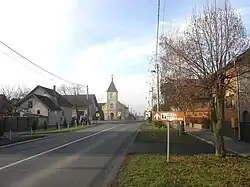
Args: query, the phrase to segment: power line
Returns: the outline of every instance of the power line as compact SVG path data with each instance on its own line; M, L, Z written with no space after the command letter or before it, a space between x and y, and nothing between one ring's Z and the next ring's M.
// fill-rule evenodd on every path
M161 0L158 0L158 4L157 7L158 5L157 16L157 23L156 38L156 49L155 53L156 57L156 64L158 60L158 52L159 38L159 31L160 17L160 4Z
M36 70L35 70L28 66L24 64L20 63L21 62L19 60L7 53L2 50L0 50L0 54L1 53L13 60L17 62L18 62L28 69L40 75L40 76L44 76L42 73ZM48 78L52 81L54 80L52 78Z
M56 74L53 73L47 70L33 62L18 52L6 44L4 42L0 41L1 44L16 54L22 58L38 68L51 75L54 77L55 77L63 81L68 83L73 84L84 86L85 85L78 84L68 80L56 75Z
M164 26L165 22L164 24L165 20L166 4L166 0L163 0L163 13L162 20L163 24L162 29L162 33L164 33Z

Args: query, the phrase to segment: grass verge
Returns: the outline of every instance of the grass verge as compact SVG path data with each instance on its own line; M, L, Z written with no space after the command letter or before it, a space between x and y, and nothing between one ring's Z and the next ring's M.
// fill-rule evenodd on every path
M32 133L35 134L44 134L59 133L70 132L79 130L87 128L89 126L78 126L78 127L62 128L59 130L60 129L46 130L38 130Z
M175 187L185 186L200 187L204 187L208 186L217 187L225 187L223 186L237 187L250 186L250 163L247 159L234 156L228 156L224 158L219 158L212 154L189 156L171 155L170 158L171 162L166 164L166 156L158 154L132 154L127 157L115 181L110 186L130 187L134 186L141 187L168 187L166 186Z

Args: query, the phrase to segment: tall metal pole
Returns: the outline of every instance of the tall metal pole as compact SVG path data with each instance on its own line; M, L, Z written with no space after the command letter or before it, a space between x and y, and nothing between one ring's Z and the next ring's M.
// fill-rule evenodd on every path
M160 0L158 0L158 4L157 7L158 5L157 16L157 24L156 39L156 48L155 55L156 65L157 81L157 112L159 112L160 95L159 84L159 72L158 57L158 51L159 35L159 30L160 14Z
M159 112L160 108L160 90L159 75L159 66L157 62L156 66L157 70L156 68L157 74L157 112Z
M153 110L154 101L153 98L153 93L154 89L152 85L151 90L152 88L151 93L152 93L151 98L151 102L152 112Z

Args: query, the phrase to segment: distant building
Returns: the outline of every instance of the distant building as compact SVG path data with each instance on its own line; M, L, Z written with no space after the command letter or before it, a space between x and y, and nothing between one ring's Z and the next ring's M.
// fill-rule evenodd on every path
M99 108L99 107L95 94L89 94L88 96L85 94L80 94L78 95L64 95L65 98L71 103L72 103L73 107L72 113L72 117L76 118L78 115L78 119L81 120L81 118L85 118L89 111L89 117L95 118L95 115Z
M112 78L111 82L107 91L107 101L104 105L103 103L102 109L104 116L104 120L112 120L127 119L129 116L129 108L125 105L121 103L118 99L118 92L115 85L112 76Z

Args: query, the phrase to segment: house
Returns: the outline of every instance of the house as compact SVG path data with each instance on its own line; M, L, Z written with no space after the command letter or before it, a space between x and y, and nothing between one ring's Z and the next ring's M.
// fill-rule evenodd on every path
M55 86L51 89L38 85L37 87L33 89L30 93L18 102L18 107L20 112L22 116L33 115L35 115L43 117L47 117L49 126L50 125L63 124L64 119L66 119L67 123L70 123L72 119L72 107L73 107L71 103L56 91L56 87Z
M72 117L76 118L77 116L77 111L78 113L78 117L80 121L81 119L81 118L85 117L88 113L89 111L89 117L95 118L96 113L99 109L99 107L95 94L90 94L88 95L84 94L81 94L77 95L64 95L65 98L73 105L72 116Z
M227 69L227 74L231 75L231 79L229 83L229 88L226 93L225 100L225 106L224 110L225 118L224 131L229 136L235 136L234 131L233 133L232 128L236 127L236 134L240 135L241 140L250 141L250 80L250 72L249 68L250 62L250 49L245 51L245 52L238 56L236 60L228 64Z
M102 106L102 110L104 114L104 120L115 120L124 119L128 119L129 115L129 108L125 105L121 103L118 99L118 92L115 85L112 76L112 78L111 82L107 91L107 102Z

